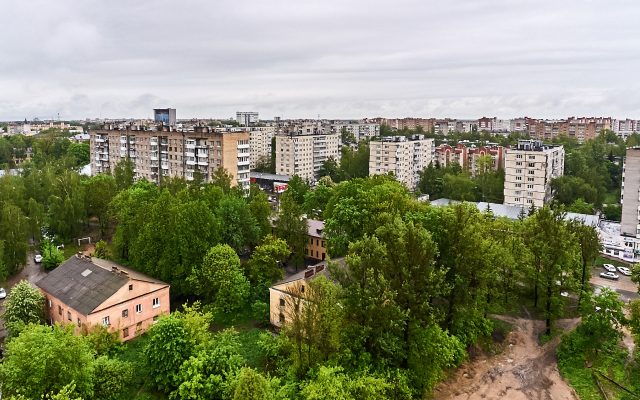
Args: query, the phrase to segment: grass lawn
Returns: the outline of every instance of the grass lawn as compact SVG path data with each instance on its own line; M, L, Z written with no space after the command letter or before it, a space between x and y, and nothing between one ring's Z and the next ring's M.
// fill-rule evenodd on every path
M619 202L621 193L620 189L619 189L612 192L606 192L604 200L604 204L614 204Z
M601 267L604 263L611 264L617 267L621 266L622 267L627 267L629 266L625 264L617 261L614 261L598 256L596 260L596 265L599 267Z

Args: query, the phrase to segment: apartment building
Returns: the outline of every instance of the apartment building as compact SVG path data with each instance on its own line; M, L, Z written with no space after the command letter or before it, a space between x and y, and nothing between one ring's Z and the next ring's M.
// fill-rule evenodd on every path
M625 140L632 134L640 130L640 120L633 120L629 119L621 120L613 119L611 125L611 129L620 137Z
M333 133L340 134L343 128L353 135L357 143L358 141L365 140L374 138L380 136L380 123L335 123L330 125L330 128Z
M194 174L197 170L206 182L211 182L213 173L220 167L224 168L233 176L232 185L239 184L248 190L250 178L249 174L250 154L249 132L237 131L218 132L214 127L198 126L188 129L181 129L173 126L159 125L150 127L134 125L105 125L101 130L90 131L90 150L92 173L96 174L114 170L115 166L123 159L128 159L133 163L137 179L145 178L151 182L158 183L165 177L183 177L188 180L193 180Z
M259 121L259 116L258 112L236 112L236 120L240 125L244 126L248 126L251 124L258 123Z
M491 132L503 132L507 131L510 127L509 121L505 121L501 119L495 117L491 118L485 117L481 117L483 118L478 119L478 130L480 131L485 130Z
M621 198L622 207L621 230L621 235L640 238L640 147L627 148L623 164Z
M539 120L535 122L532 121L529 125L529 133L531 137L540 140L545 140L549 141L560 135L564 135L576 138L580 144L587 140L595 138L602 129L611 129L611 125L607 118L606 120L580 119L571 118L567 120Z
M254 169L259 158L263 156L269 156L271 153L271 140L275 134L277 127L273 126L268 126L264 127L253 127L249 128L250 140L250 169Z
M419 173L433 161L435 148L434 143L434 139L425 139L423 135L412 135L411 139L404 136L385 137L379 142L370 142L370 154L369 169L370 175L386 174L392 171L398 180L404 183L410 191L414 191L419 181Z
M164 109L154 109L154 122L160 124L175 126L177 121L176 118L176 109L168 108Z
M552 196L550 184L551 179L563 175L564 161L564 150L562 146L546 145L539 140L519 140L515 148L506 149L504 204L518 206L526 208L533 206L538 209L552 200Z
M495 171L505 166L505 148L496 144L490 144L478 147L472 144L468 146L464 143L459 143L454 147L444 144L435 148L434 157L434 162L437 161L440 165L445 167L449 165L453 162L458 163L463 169L467 171L473 176L478 172L478 160L486 155L490 155L493 159L492 166L492 170Z
M340 135L334 134L308 134L306 135L290 135L286 136L280 135L276 136L276 173L284 175L297 175L310 182L315 182L318 178L318 172L322 165L329 157L333 157L338 163L341 155L341 140Z

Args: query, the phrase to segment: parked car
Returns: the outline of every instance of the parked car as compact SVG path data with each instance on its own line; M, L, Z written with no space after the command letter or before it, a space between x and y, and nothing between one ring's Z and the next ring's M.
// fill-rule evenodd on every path
M625 267L617 267L618 271L624 275L629 276L631 276L631 272L629 268Z
M607 272L605 273L600 273L600 277L608 279L617 280L618 280L619 277L620 276L612 272Z
M610 264L603 264L603 268L609 272L616 272L616 267Z
M5 299L7 295L7 294L4 288L0 288L0 299Z
M36 254L34 259L36 263L38 263L42 262L43 256L39 254Z

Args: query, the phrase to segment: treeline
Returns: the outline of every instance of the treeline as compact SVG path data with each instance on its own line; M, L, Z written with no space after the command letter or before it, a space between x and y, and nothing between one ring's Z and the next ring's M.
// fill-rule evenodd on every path
M419 172L420 178L418 185L419 193L428 194L430 199L444 198L463 201L480 201L496 203L502 203L504 199L504 168L498 168L494 171L492 166L494 162L490 154L478 158L476 175L472 177L470 173L466 171L457 163L453 162L445 167L441 166L438 161Z
M68 129L63 130L51 128L40 132L39 137L29 137L19 134L9 136L4 138L0 138L0 169L13 169L16 165L14 158L17 160L27 160L27 149L32 149L31 160L37 168L41 168L48 163L66 157L75 159L70 163L78 166L82 166L90 163L90 147L89 143L76 143L72 142L67 138L71 136Z

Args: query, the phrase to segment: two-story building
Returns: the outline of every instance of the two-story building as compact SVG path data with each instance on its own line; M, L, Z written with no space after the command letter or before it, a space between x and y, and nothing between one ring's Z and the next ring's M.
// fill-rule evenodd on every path
M48 324L59 323L65 325L74 323L76 334L80 333L82 326L90 327L98 324L108 328L110 332L118 332L123 341L131 340L155 323L160 315L170 313L169 285L161 281L113 262L79 254L72 257L35 284L46 297L46 311Z

